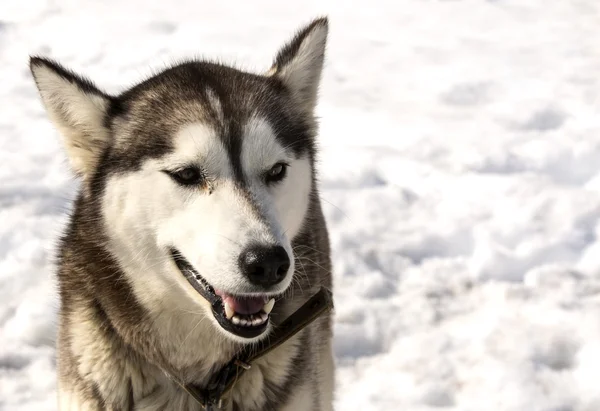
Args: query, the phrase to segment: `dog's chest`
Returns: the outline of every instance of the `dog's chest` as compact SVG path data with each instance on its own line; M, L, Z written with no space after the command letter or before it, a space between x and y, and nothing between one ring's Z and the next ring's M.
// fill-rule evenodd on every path
M146 383L142 390L134 394L134 411L149 411L170 409L194 411L203 409L201 405L188 393L181 387L169 379L158 375L153 384L147 384L148 379L140 376L141 382L145 379ZM254 367L253 372L248 372L237 381L233 389L223 400L220 408L214 408L214 411L253 410L260 410L265 403L265 376L259 367ZM140 389L145 384L139 383Z
M221 411L242 410L261 410L269 400L266 395L267 391L266 386L281 386L287 378L290 368L289 360L298 348L296 342L290 341L265 357L258 360L235 383L233 388L224 399ZM135 411L148 411L169 409L186 410L202 410L202 408L190 394L160 371L153 367L143 367L130 376Z

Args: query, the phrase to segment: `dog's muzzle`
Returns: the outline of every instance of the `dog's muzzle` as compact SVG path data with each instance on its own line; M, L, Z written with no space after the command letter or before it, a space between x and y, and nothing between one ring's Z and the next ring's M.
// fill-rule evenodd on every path
M223 329L237 336L245 338L255 338L264 333L268 327L270 314L276 302L276 296L271 296L267 294L256 296L236 296L213 288L195 269L177 249L173 248L169 251L179 270L196 291L211 304L212 314ZM276 262L262 263L280 267L281 256L275 257ZM264 266L259 269L255 263L254 270L263 270ZM289 260L285 270L289 269Z

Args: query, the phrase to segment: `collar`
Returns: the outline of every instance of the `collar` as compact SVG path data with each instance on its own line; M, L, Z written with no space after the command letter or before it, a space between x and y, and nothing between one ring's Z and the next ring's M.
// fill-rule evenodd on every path
M199 403L205 411L210 411L222 409L224 402L224 398L233 387L240 376L252 366L252 362L265 355L285 342L310 324L321 315L333 308L332 296L330 291L323 287L297 310L280 324L276 326L268 338L262 340L257 347L253 345L245 348L223 367L211 377L206 387L200 388L191 384L186 384L176 378L172 374L167 373L176 383Z

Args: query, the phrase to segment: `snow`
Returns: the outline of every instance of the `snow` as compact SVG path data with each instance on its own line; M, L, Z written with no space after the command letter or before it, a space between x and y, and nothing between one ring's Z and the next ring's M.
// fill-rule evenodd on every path
M110 91L120 90L177 58L193 55L213 56L255 71L266 69L278 47L301 24L322 13L331 16L331 32L319 114L322 122L320 168L323 202L333 246L336 311L337 410L472 410L591 411L600 409L600 170L600 5L594 0L551 2L540 0L426 0L334 2L258 2L138 1L2 0L0 12L0 246L0 410L56 409L54 344L58 303L53 272L54 249L78 183L69 174L59 137L46 118L27 68L27 54L49 55L90 77Z

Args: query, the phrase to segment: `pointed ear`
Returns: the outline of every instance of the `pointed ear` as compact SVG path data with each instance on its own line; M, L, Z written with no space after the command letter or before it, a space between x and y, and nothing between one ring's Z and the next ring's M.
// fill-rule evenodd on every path
M295 102L304 113L312 113L316 104L317 94L322 72L328 29L328 18L319 18L298 32L291 41L281 48L269 73L272 76L279 78L290 91Z
M42 101L51 120L62 135L66 150L71 164L74 171L85 179L92 174L103 151L107 145L110 133L105 125L105 120L112 98L101 91L90 81L70 71L53 61L33 56L30 60L30 68L41 96Z

